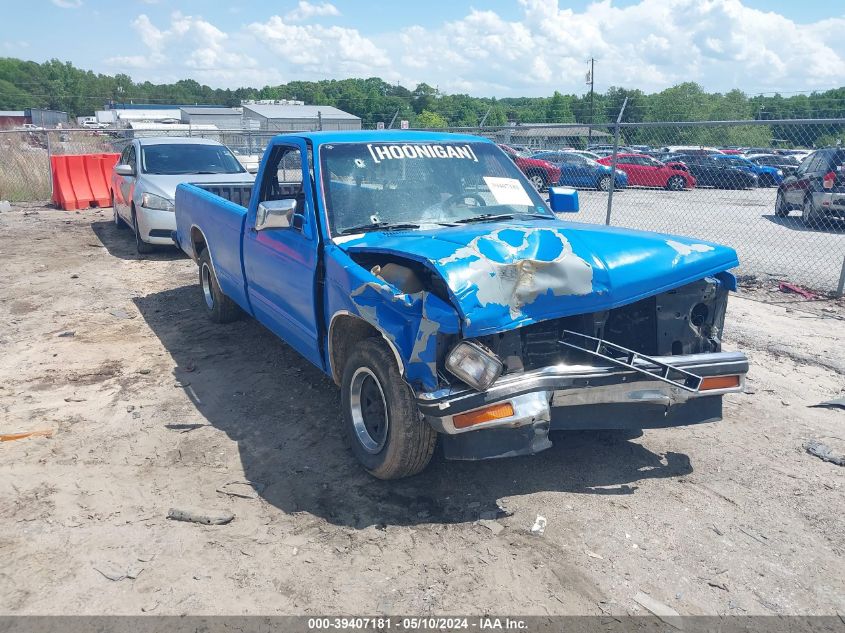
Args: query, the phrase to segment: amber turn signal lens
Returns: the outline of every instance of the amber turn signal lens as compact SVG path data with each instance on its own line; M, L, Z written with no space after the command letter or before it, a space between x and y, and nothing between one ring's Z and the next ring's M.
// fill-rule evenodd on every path
M740 383L740 377L737 375L730 375L726 376L712 376L703 378L698 391L718 390L722 389L735 388L739 387Z
M508 402L496 404L470 412L457 415L453 417L453 424L456 428L460 429L490 421L509 417L515 414L512 404Z

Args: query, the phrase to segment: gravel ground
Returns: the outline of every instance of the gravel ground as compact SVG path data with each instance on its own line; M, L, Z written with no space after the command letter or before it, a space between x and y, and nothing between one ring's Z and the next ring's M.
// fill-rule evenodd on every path
M802 224L799 211L793 211L787 219L774 216L775 188L762 188L738 191L701 188L679 192L673 192L656 189L631 188L614 193L612 220L613 225L691 236L730 245L737 249L741 264L740 273L786 280L811 288L830 292L836 289L845 256L845 221L833 221L823 230L808 229ZM579 193L582 212L570 217L579 221L605 223L608 194L582 189Z
M746 350L752 361L747 394L727 397L723 423L648 432L631 442L591 433L554 435L554 448L534 457L477 463L434 462L421 476L396 482L375 481L358 468L341 441L337 390L327 378L251 319L224 326L210 324L200 312L195 265L169 248L139 259L128 233L112 226L110 210L71 213L33 207L0 214L0 426L0 434L46 429L53 435L0 443L0 614L484 614L637 614L645 611L634 599L639 591L683 614L845 614L845 469L805 453L802 443L813 438L845 453L845 411L810 406L845 394L845 306L837 301L777 306L735 295L729 307L726 348ZM166 519L170 507L234 512L236 519L227 525L205 526ZM528 532L539 513L549 522L542 537Z

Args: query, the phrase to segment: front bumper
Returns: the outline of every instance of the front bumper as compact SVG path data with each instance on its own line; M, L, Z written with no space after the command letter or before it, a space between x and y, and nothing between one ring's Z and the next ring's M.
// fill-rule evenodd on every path
M716 353L661 357L654 359L702 377L736 375L740 377L738 387L691 392L631 369L614 365L555 365L523 373L503 376L484 393L469 389L444 389L417 395L417 405L426 421L438 432L451 436L493 429L511 429L540 424L552 429L587 429L658 428L691 424L721 418L721 395L743 391L748 365L747 357L739 352ZM454 416L481 409L489 405L504 402L512 404L513 415L463 428L455 427ZM642 367L653 371L658 368L643 361ZM713 406L717 401L719 406L717 412Z
M175 213L172 211L159 210L136 206L136 212L140 236L143 241L152 244L166 245L173 244L171 233L176 229Z

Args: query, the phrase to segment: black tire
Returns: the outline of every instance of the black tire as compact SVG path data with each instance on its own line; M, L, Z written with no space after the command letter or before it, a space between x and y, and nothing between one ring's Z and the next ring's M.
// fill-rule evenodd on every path
M546 177L542 172L536 171L532 171L527 174L529 180L538 192L544 190L547 186Z
M384 342L377 338L369 338L358 343L353 349L344 367L341 384L344 434L356 458L371 475L380 479L396 479L417 474L427 467L435 449L437 434L420 416L412 391L403 379L393 355Z
M607 192L610 190L611 181L611 177L608 175L603 175L598 181L597 186L597 190Z
M776 195L775 210L775 217L786 217L789 215L790 211L789 207L784 199L782 191L779 190Z
M805 226L812 229L819 228L819 222L817 213L810 197L805 197L802 209L802 221Z
M685 189L686 184L684 178L680 176L672 176L667 180L666 187L667 190L676 191L680 191Z
M219 286L208 249L203 249L198 258L199 270L199 280L203 304L207 309L208 316L214 323L227 323L237 320L242 314L240 307L223 293Z
M137 216L134 205L132 207L132 226L135 236L135 240L137 253L142 255L152 253L154 250L154 246L143 241L140 236L140 232L137 220Z
M111 193L111 204L113 211L113 220L115 225L117 229L124 229L128 228L125 222L118 214L115 205L114 195L115 194Z

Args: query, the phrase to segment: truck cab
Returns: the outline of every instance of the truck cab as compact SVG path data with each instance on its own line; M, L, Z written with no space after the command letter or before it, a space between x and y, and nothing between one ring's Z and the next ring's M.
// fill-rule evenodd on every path
M249 314L332 378L341 389L344 430L355 458L374 476L387 479L413 475L426 467L439 440L448 459L479 459L537 453L551 446L550 429L644 429L720 420L723 394L741 391L749 364L742 353L721 351L721 339L728 293L736 287L729 270L738 264L734 249L693 239L564 221L560 216L577 210L577 192L552 186L548 202L500 148L482 137L436 133L368 131L278 135L266 149L248 205L223 190L213 192L187 183L176 188L176 243L198 263L201 305L214 322L224 323Z

